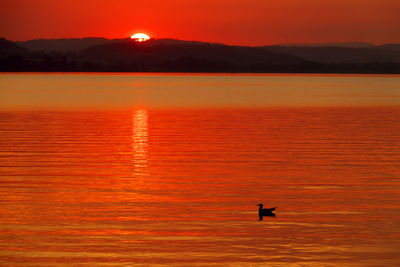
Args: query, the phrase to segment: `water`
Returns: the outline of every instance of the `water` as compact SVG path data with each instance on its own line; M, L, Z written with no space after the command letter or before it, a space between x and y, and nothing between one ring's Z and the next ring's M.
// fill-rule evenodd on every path
M400 264L400 99L396 90L400 83L400 77L317 76L144 75L2 75L0 129L0 266L132 266L136 265L211 266L391 266ZM275 217L258 221L257 203L263 203L267 207L278 206ZM270 88L279 88L284 91L276 92ZM115 92L115 87L127 87Z

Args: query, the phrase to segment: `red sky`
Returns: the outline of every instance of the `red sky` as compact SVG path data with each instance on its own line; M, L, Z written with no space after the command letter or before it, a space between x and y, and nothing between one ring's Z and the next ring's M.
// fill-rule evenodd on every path
M348 41L364 41L378 44L387 43L400 43L400 0L230 0L95 0L1 0L0 17L0 36L12 40L25 40L43 38L102 37L111 38L124 38L136 32L145 32L157 38L173 38L246 45L258 45L282 43L306 43Z

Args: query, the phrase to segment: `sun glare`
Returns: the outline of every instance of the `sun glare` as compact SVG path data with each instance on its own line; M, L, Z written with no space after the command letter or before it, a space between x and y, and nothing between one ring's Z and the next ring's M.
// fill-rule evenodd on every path
M139 42L143 42L149 40L150 38L147 34L143 33L137 33L131 36L132 41L133 40Z

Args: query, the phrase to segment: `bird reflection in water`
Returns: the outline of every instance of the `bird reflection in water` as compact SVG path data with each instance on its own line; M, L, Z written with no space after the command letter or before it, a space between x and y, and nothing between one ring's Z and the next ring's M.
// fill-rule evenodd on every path
M132 138L132 143L134 166L135 174L142 175L147 175L146 168L147 170L147 158L148 136L148 115L146 110L141 109L134 111L133 115Z
M259 220L263 220L263 217L266 216L270 217L274 217L276 216L275 213L272 212L275 211L276 207L264 209L263 206L263 204L257 204L258 207L259 205L259 211L258 209L259 215Z

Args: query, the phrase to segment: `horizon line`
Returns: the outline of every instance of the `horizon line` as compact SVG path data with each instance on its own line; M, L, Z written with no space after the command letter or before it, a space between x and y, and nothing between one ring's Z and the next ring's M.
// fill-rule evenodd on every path
M370 42L364 41L341 41L319 42L294 42L278 43L274 43L255 45L232 44L215 41L190 40L167 37L157 38L152 36L151 39L156 40L174 40L192 42L210 43L217 44L221 44L231 46L237 46L256 47L280 45L283 46L321 46L325 45L328 46L338 44L336 45L345 44L362 44L367 45L378 46L392 44L400 44L395 42L381 43ZM56 40L93 39L118 40L129 40L130 38L129 36L125 37L110 38L98 36L76 37L71 37L49 38L38 38L23 40L11 40L6 38L2 36L1 38L14 42L26 42L40 40Z

